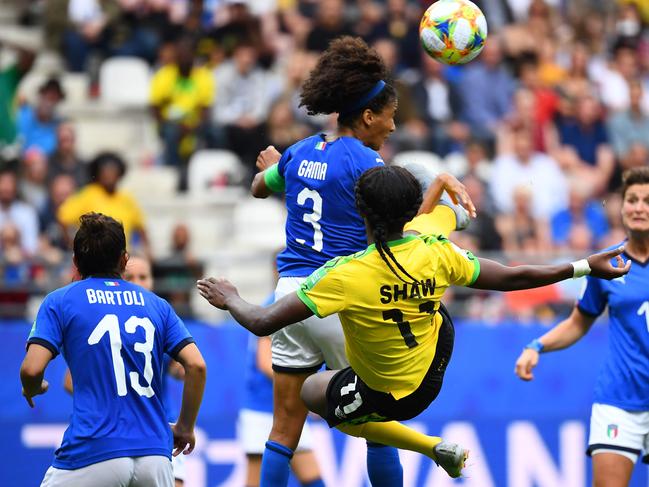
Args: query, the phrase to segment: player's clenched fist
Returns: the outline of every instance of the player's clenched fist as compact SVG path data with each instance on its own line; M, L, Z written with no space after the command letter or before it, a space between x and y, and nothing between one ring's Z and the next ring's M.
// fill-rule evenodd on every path
M515 374L521 379L527 381L531 381L534 377L532 371L534 367L538 364L539 358L539 353L532 349L525 349L521 354L517 360L515 366Z
M268 147L260 152L256 160L256 166L260 171L264 171L266 169L279 161L281 157L281 153L276 150L274 146L270 145Z

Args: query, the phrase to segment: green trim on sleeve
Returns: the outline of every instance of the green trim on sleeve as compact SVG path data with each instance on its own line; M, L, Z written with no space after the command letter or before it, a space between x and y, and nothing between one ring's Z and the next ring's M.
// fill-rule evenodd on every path
M473 274L471 280L469 284L470 285L474 284L480 274L480 264L479 259L475 257L472 253L467 251L467 257L474 262L474 267Z
M300 288L296 291L298 297L318 318L322 318L322 317L318 311L317 307L313 301L309 298L303 290L304 289Z
M277 163L267 168L264 172L264 181L267 188L276 193L285 192L285 179L279 174L278 167Z

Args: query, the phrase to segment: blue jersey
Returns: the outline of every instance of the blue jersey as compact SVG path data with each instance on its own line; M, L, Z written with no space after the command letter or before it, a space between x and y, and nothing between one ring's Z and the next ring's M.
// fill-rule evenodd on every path
M649 411L649 292L649 264L633 261L629 273L622 277L609 281L588 276L583 293L577 304L579 310L588 315L599 316L608 305L610 326L609 347L608 354L598 377L595 393L595 402L616 406L629 411ZM621 254L625 261L629 259L629 255Z
M243 408L255 411L272 413L273 409L273 387L272 380L260 370L257 364L257 354L259 339L257 336L250 334L248 341L246 359L245 382L244 397L242 403ZM275 300L272 294L263 304L263 306L269 306Z
M52 292L42 302L27 343L43 345L55 354L62 353L70 369L74 381L73 410L70 424L64 435L61 447L55 452L54 467L62 469L76 469L112 458L151 455L172 456L172 433L166 419L162 396L163 352L174 357L185 346L194 341L184 325L167 302L141 287L120 279L100 278L88 278Z
M250 410L269 413L273 413L273 385L272 380L261 371L257 365L257 351L259 338L252 334L249 336L246 360L245 385L244 397L242 403L242 407Z
M384 164L381 156L354 137L342 137L327 143L323 133L299 141L285 151L278 164L278 173L285 179L287 213L286 230L286 248L279 254L277 262L280 276L306 277L334 257L348 255L366 248L367 244L364 223L355 206L355 184L366 169Z

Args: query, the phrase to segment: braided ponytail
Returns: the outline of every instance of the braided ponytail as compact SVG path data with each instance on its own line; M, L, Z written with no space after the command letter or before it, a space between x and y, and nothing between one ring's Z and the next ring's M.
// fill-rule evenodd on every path
M421 184L407 171L399 167L380 166L366 171L359 180L356 187L356 204L361 214L367 221L372 230L377 251L392 273L404 283L413 283L418 282L398 261L387 244L387 235L391 233L400 232L407 221L411 220L417 213L422 200ZM410 281L403 278L401 274L405 275Z

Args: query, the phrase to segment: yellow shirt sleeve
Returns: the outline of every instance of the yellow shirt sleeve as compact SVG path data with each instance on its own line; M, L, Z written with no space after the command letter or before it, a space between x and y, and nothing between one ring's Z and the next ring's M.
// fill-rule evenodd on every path
M130 215L129 214L131 227L133 229L141 230L144 229L145 220L142 212L136 200L130 195L126 193L123 193L123 196L127 203L125 206L129 209Z
M321 318L339 312L345 308L345 296L342 272L335 268L337 261L341 258L336 258L326 264L311 274L297 291L298 298L317 316Z
M418 215L404 226L404 231L411 231L423 235L442 235L447 238L456 226L456 216L452 209L447 206L437 205L431 212Z
M197 76L198 96L198 103L201 107L205 108L209 107L213 104L215 91L215 86L214 79L211 72L206 68L199 68L198 73L201 73Z
M468 286L474 283L480 274L480 267L479 260L470 252L459 247L443 237L435 237L429 236L424 238L428 245L440 254L439 263L439 270L446 273L448 283L452 285L464 286Z
M170 70L170 66L166 66L159 69L154 75L151 82L150 93L150 100L151 105L156 106L160 105L171 96L171 88L173 85L173 74Z
M79 219L86 211L86 202L85 191L81 189L81 191L69 197L62 203L57 212L57 217L60 223L66 226L78 225Z

